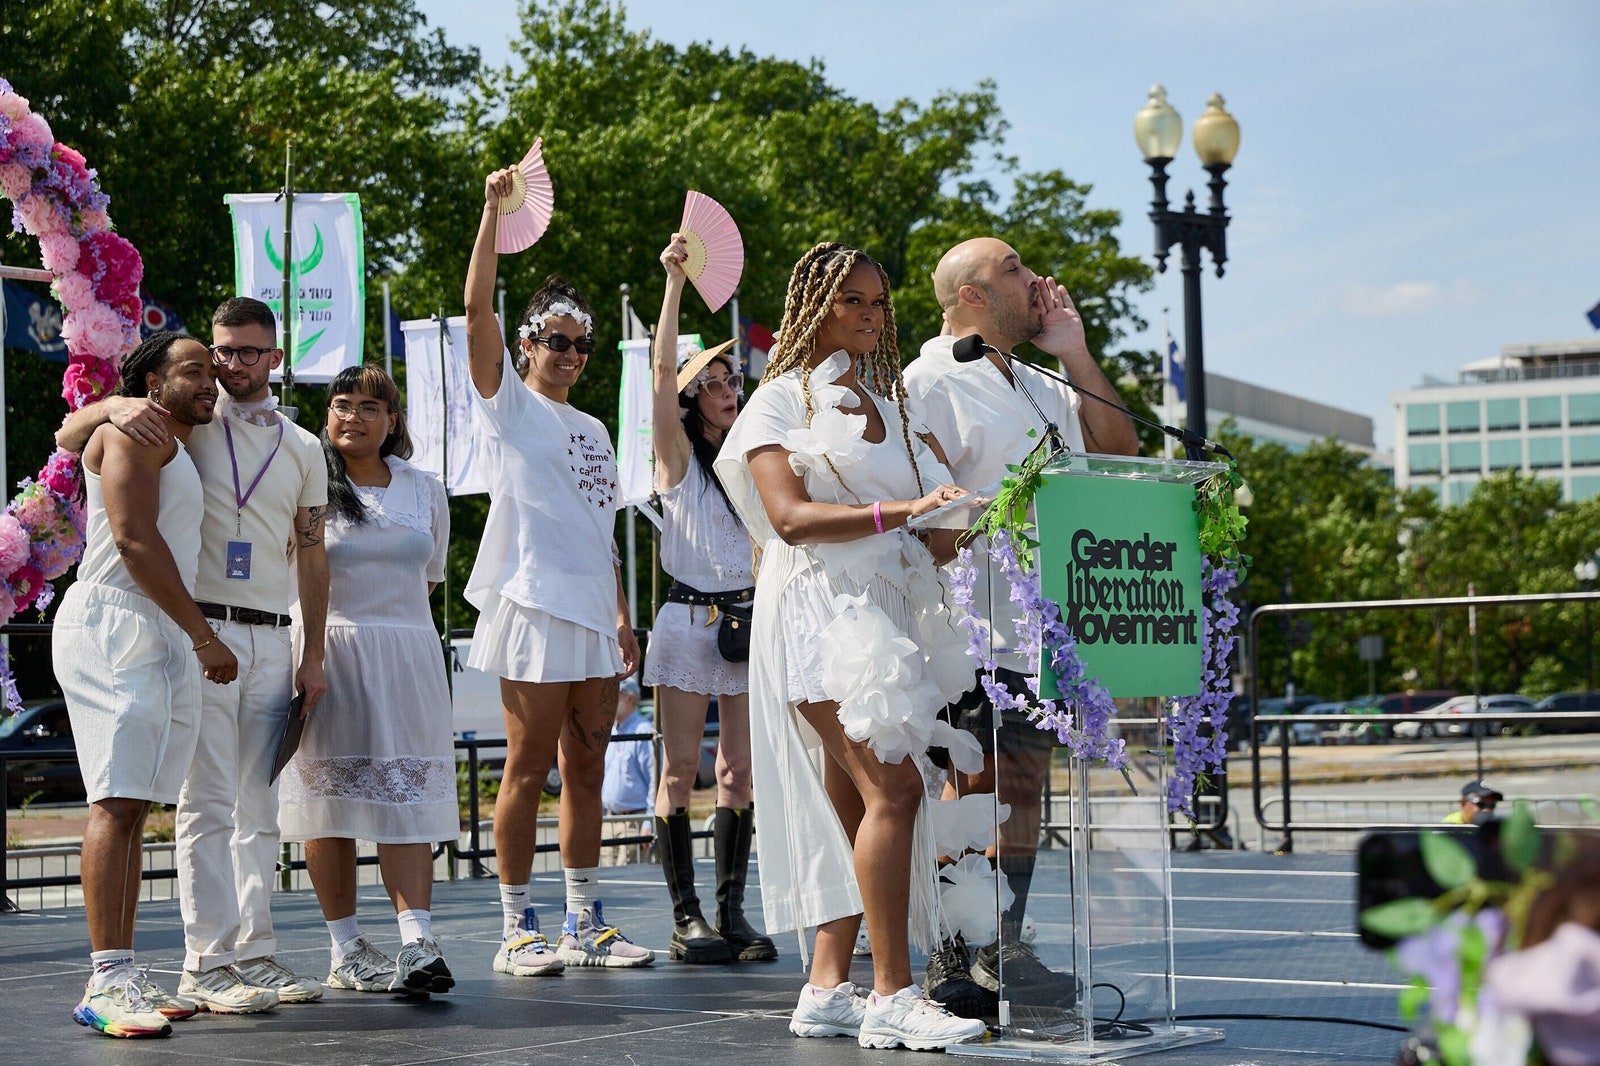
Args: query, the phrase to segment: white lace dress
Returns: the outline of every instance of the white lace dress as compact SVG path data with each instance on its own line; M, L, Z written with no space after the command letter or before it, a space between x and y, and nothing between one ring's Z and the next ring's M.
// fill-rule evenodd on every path
M442 580L450 522L441 482L394 457L387 458L393 477L387 488L356 487L371 517L361 525L331 516L325 528L330 577L325 664L329 691L308 722L299 750L280 778L280 825L285 841L337 836L386 843L430 843L456 839L459 829L450 699L439 640L428 604L427 583ZM295 661L303 641L296 603Z

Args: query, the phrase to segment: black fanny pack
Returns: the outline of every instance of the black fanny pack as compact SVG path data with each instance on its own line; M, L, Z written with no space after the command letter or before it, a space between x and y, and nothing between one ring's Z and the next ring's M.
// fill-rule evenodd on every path
M753 608L749 602L753 597L755 589L751 588L714 593L702 592L675 581L666 594L666 601L700 606L715 607L722 613L717 636L718 652L726 660L732 662L748 662Z

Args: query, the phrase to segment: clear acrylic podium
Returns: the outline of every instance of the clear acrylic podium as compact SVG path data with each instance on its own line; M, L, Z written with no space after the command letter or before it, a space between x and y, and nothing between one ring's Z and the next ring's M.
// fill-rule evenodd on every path
M1159 718L1126 718L1120 711L1114 728L1127 743L1127 775L1075 758L1047 731L995 722L997 803L1012 807L997 829L1000 873L995 904L1000 916L1000 939L986 950L998 954L999 1013L989 1038L946 1049L952 1055L1079 1063L1105 1062L1224 1039L1222 1030L1176 1025L1170 868L1172 827L1166 807L1167 755ZM1045 478L1109 478L1192 487L1221 468L1209 463L1076 454L1059 458L1046 467ZM996 567L990 567L986 601L976 604L986 618L1005 617L1009 585ZM971 528L980 508L953 506L926 516L917 524L943 528ZM1037 536L1048 551L1054 537L1066 538L1073 532L1040 526ZM999 892L1007 883L1026 900L1005 910ZM1091 674L1095 674L1092 649L1080 649ZM1020 877L1032 855L1032 878Z

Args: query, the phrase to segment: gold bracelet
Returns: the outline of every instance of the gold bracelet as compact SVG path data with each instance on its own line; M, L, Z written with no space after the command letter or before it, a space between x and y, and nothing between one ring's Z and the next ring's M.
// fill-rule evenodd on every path
M214 643L214 637L211 637L193 646L192 651L197 652Z

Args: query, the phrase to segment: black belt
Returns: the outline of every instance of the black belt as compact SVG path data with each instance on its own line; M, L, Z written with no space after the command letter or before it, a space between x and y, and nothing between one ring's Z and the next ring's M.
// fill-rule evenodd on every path
M743 604L753 599L755 588L750 588L714 593L702 592L675 580L665 595L666 602L706 606L728 607Z
M292 618L288 615L206 602L198 602L202 615L209 619L238 622L244 624L284 627L292 625Z

